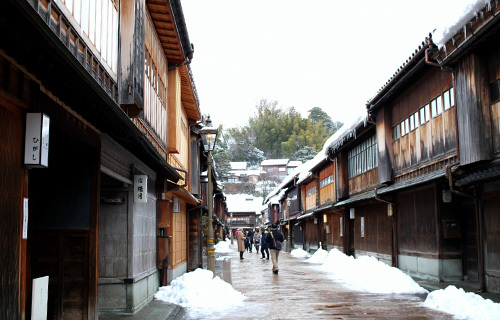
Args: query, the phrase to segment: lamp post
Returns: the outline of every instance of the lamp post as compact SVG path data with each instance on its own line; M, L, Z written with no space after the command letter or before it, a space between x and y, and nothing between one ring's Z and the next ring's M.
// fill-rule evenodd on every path
M213 218L213 195L212 172L212 155L211 153L214 149L217 138L218 132L217 128L212 127L212 122L209 115L204 126L200 131L204 145L204 148L207 153L207 163L208 185L208 213L209 217L208 222L208 236L207 259L207 268L212 271L214 277L215 275L215 252L214 241Z
M230 230L231 234L231 245L233 245L234 241L233 243L234 239L233 241L234 237L233 228L233 212L231 212L231 223L230 227L231 226Z
M286 201L288 210L288 225L287 242L287 247L288 252L291 252L291 229L290 218L290 214L291 198L287 197Z

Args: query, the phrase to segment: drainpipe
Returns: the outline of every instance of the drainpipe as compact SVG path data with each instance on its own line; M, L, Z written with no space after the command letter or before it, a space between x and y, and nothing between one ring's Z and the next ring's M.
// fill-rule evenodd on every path
M453 69L447 66L442 65L438 63L434 62L430 60L430 51L434 51L437 50L439 51L432 41L432 38L428 37L430 38L427 38L427 43L425 51L425 60L426 64L433 66L440 67L442 71L449 72L453 72Z
M397 209L396 203L391 202L380 198L377 193L377 188L375 188L374 193L374 199L377 201L385 203L390 205L393 206L392 221L392 237L393 235L392 244L392 248L391 246L393 257L393 266L395 267L399 267L399 263L398 254L399 246L397 228L397 222L396 207Z
M450 191L451 193L470 199L474 200L475 217L476 227L476 241L478 264L478 268L479 292L485 292L486 290L485 280L484 263L484 243L483 222L483 218L482 201L480 195L479 196L480 191L477 186L474 186L474 195L470 195L464 192L459 191L453 189L453 185L451 168L454 166L459 164L459 162L454 162L454 163L446 165L446 176L448 179Z

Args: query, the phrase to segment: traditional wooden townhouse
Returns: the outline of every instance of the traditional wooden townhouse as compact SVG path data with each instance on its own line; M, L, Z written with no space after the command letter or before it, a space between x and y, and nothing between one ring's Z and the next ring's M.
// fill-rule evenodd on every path
M151 299L159 284L186 269L187 217L190 208L198 205L198 200L190 191L192 178L199 174L189 172L190 127L200 117L196 92L188 64L193 55L179 1L175 0L158 3L140 0L133 3L114 1L11 1L0 4L0 19L7 28L0 35L1 88L0 95L0 110L2 117L1 163L9 174L1 176L1 217L10 224L2 224L4 247L0 264L2 279L0 310L7 319L23 319L31 316L32 284L37 287L48 276L48 318L96 319L99 309L104 312L135 312Z
M453 191L453 185L448 184L454 173L460 174L461 154L476 154L477 150L471 152L476 146L471 143L470 132L457 130L457 123L470 123L478 120L471 110L477 110L481 103L477 101L471 107L471 97L478 93L465 90L470 79L478 79L472 74L462 74L461 92L456 89L459 71L438 63L429 57L437 50L429 37L421 45L367 105L369 117L376 125L377 177L373 184L376 188L370 197L384 204L380 209L380 219L384 211L393 221L382 228L393 231L385 235L381 248L392 252L392 263L410 274L445 281L451 279L465 279L477 281L478 268L474 204L472 193ZM364 234L370 229L382 225L364 222ZM480 136L481 122L472 125ZM459 141L466 141L459 154ZM356 209L352 215L357 218L360 212Z
M226 197L223 191L223 187L221 184L217 184L214 193L214 238L216 242L219 240L224 240L227 234L228 230L228 225L229 221L226 201Z
M393 234L388 234L384 243L388 248L392 248L392 263L409 274L441 280L454 279L461 279L462 275L461 245L459 223L460 218L459 209L455 204L447 201L441 196L446 188L445 174L448 167L457 162L457 147L456 112L453 79L453 74L447 70L439 68L426 61L426 53L430 47L430 41L423 43L367 105L370 118L376 123L376 135L378 170L374 199L386 201L381 208L380 212L393 217Z
M375 126L367 121L367 112L362 112L356 119L342 128L329 142L329 157L335 164L335 173L334 177L336 200L332 206L335 213L339 215L339 227L337 235L342 246L344 253L357 257L365 255L373 256L391 265L392 261L391 235L392 229L391 225L392 217L387 215L386 204L375 196L378 185L378 168L377 145Z
M442 250L443 254L452 251L457 259L457 272L469 281L476 282L480 291L500 292L500 165L499 161L500 149L500 102L500 66L499 23L500 5L494 1L489 1L479 12L468 12L469 21L449 29L458 31L444 34L426 49L428 60L434 68L444 70L451 75L451 81L442 87L444 128L444 147L446 152L448 135L455 150L454 161L444 168L446 181L438 191L437 232L437 241L443 246Z
M188 251L188 225L190 208L199 206L199 200L190 191L192 186L194 193L199 189L194 178L200 173L196 166L190 171L191 142L195 139L190 129L201 118L196 90L189 65L192 54L192 48L186 31L182 10L178 1L157 3L145 1L130 5L124 2L119 6L120 28L120 51L119 97L122 108L162 159L182 177L176 181L167 179L128 157L125 150L118 145L119 137L107 137L103 142L101 166L106 169L105 173L111 177L110 185L103 186L102 197L114 197L114 193L120 190L136 195L141 186L131 185L120 186L132 173L135 179L143 179L147 192L141 202L134 198L134 204L130 206L130 196L120 210L111 204L102 206L100 218L100 267L99 308L101 313L134 313L151 300L159 284L165 285L173 279L187 271ZM192 156L199 157L199 152L195 147Z
M296 217L299 222L299 230L301 231L303 240L303 249L307 251L312 250L314 251L322 247L323 241L324 243L323 221L318 210L319 204L319 176L315 169L327 160L321 152L315 158L306 162L297 176L296 182L299 187L299 190L301 202L300 206L302 207L301 213Z

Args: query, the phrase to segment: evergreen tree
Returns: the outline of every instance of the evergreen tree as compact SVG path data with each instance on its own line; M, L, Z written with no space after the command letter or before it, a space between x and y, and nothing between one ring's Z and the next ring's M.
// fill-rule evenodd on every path
M228 150L228 146L222 125L220 125L218 129L219 131L218 139L216 143L213 155L216 170L222 181L226 181L230 173L231 169L230 162L230 158Z

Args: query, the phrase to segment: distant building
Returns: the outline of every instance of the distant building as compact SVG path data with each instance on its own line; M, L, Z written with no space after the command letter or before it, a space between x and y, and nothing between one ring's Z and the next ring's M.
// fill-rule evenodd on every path
M288 159L269 159L261 162L261 166L263 171L267 174L268 178L276 178L279 180L283 180L291 172L303 162L297 161L291 161Z
M230 217L230 225L233 230L239 228L249 230L253 230L257 225L257 215L260 215L262 206L262 198L251 195L243 194L226 194L227 210Z
M244 183L249 182L255 184L259 182L260 175L262 172L258 169L249 170L248 167L247 162L230 162L231 170L228 179L228 183Z

